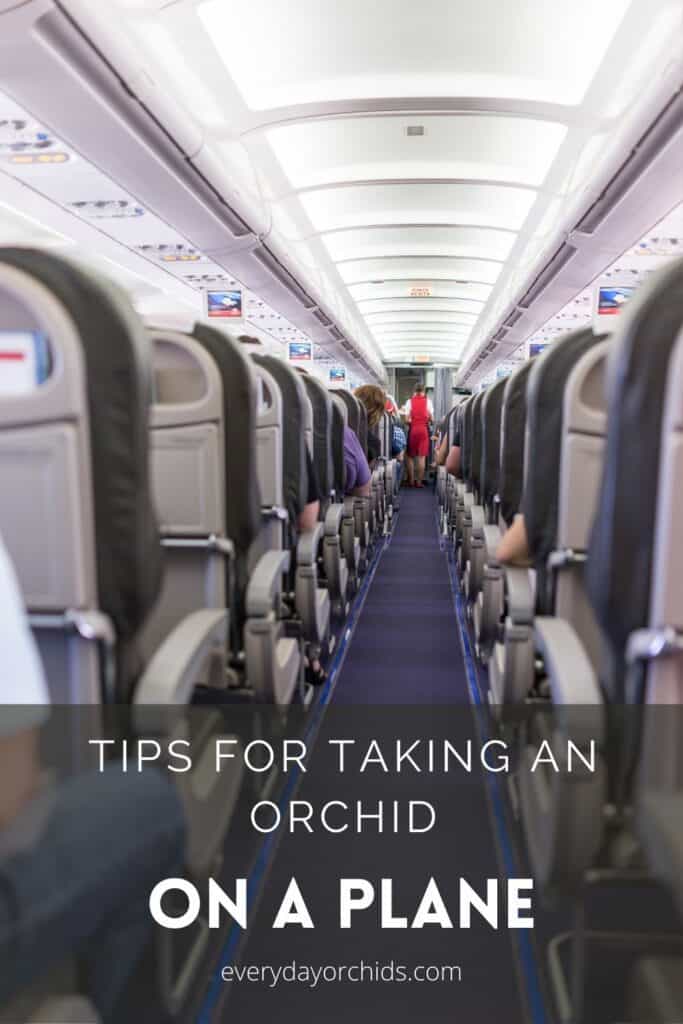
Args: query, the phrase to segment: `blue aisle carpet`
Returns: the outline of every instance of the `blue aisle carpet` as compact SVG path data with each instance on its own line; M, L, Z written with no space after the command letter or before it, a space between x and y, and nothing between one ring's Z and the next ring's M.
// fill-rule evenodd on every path
M413 983L335 982L312 989L302 984L234 984L221 1010L221 1019L232 1024L327 1022L350 1024L520 1024L526 1019L517 979L514 938L504 926L496 932L475 916L470 931L458 929L458 877L463 876L482 894L486 879L501 876L482 773L450 772L358 770L362 754L373 738L390 757L397 739L448 740L459 748L476 738L475 722L467 697L467 682L444 553L439 549L432 492L426 489L404 492L396 533L381 558L337 684L295 799L310 801L316 809L332 799L376 811L380 800L389 808L398 800L402 813L409 800L430 801L437 813L437 827L421 835L404 830L394 836L390 828L330 835L317 827L312 835L284 832L240 956L243 965L365 965L460 966L461 982ZM339 930L338 891L340 877L369 879L379 892L381 878L394 879L394 913L412 918L431 876L435 877L456 926L450 931L431 925L421 930L381 930L376 908L358 913L351 930ZM314 931L293 927L274 932L271 925L290 879L296 876L316 926ZM355 739L345 774L337 773L328 739Z

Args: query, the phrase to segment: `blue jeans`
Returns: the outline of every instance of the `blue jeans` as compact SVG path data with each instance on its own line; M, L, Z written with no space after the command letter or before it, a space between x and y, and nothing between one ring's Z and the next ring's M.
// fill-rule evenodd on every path
M89 774L61 783L50 817L37 845L0 863L0 1005L68 956L75 956L84 972L84 993L92 1000L104 1022L122 1018L115 1010L153 935L153 923L148 907L149 892L160 879L182 873L185 829L181 805L172 785L156 770L133 775L123 774L118 766L110 766L101 774Z

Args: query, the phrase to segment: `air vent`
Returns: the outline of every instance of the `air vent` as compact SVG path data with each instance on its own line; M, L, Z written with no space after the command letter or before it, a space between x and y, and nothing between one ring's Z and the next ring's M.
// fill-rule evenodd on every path
M417 137L425 135L425 127L422 125L408 125L406 128L406 135L409 137Z
M524 314L524 310L516 309L508 316L504 322L504 327L512 327Z
M642 175L655 157L664 150L667 144L680 129L683 122L683 89L680 89L672 98L654 123L641 138L628 158L613 177L597 200L575 226L574 231L590 235L597 230L607 217Z
M564 242L548 262L518 304L519 309L526 311L531 305L575 255L577 251L576 247Z
M326 327L332 326L332 322L327 315L318 308L313 310L313 314L320 323Z
M257 261L269 271L276 280L285 288L308 310L316 309L316 304L313 300L298 283L294 277L274 255L270 250L264 246L255 250L253 254Z

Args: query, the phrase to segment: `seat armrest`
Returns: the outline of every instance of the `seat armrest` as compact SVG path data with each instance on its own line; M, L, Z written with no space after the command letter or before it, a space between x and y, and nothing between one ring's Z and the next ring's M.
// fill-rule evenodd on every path
M514 624L519 625L531 625L534 619L535 599L529 575L529 569L515 566L505 566L506 590L509 614Z
M335 503L329 507L325 516L324 525L324 530L325 536L335 536L340 533L342 519L344 515L344 506L340 503Z
M154 654L135 688L134 705L184 705L188 703L207 657L218 645L226 643L229 615L227 609L204 609L192 613L184 618L166 638ZM148 717L145 713L145 725L149 726Z
M316 561L318 549L323 537L323 523L318 522L312 530L306 531L300 535L297 545L297 565L314 565Z
M486 520L485 511L482 505L473 505L470 509L472 529L481 535L486 524Z
M499 526L494 524L486 524L483 529L483 534L486 553L486 560L489 565L497 563L496 552L502 536Z
M257 562L248 585L246 595L246 613L248 617L258 618L267 616L272 610L275 598L282 588L282 576L290 567L290 551L275 550L266 552Z
M604 738L605 712L604 700L596 673L578 636L569 622L556 617L538 616L535 620L534 636L537 651L542 655L549 682L551 696L557 724L567 738L578 745Z
M354 496L345 496L343 504L343 518L354 518L354 504L355 500L356 500Z
M79 995L62 995L49 997L34 1011L28 1019L27 1024L31 1024L48 1021L52 1024L99 1024L101 1018L90 1001Z

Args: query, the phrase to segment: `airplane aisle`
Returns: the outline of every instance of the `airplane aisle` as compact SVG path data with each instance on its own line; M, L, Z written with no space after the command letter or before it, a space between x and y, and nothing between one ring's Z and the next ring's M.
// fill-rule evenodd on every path
M486 1023L500 1018L500 1006L506 1006L506 1024L516 1024L524 1019L517 979L513 932L493 930L474 913L470 932L458 932L458 878L463 875L478 892L485 892L485 879L500 874L483 773L388 771L352 771L351 756L343 777L329 770L328 739L355 738L354 751L365 751L372 738L386 751L392 751L397 739L448 739L459 748L476 735L475 719L467 697L467 679L444 551L440 549L431 490L404 492L396 530L382 555L296 799L308 800L316 807L329 800L360 801L369 812L376 811L378 802L429 800L437 811L437 827L425 834L374 832L294 836L283 834L241 962L247 964L330 964L459 965L462 981L427 984L322 983L312 991L302 984L273 987L235 983L223 1019L227 1022L276 1018L284 1024L308 1020L375 1024L380 1008L383 1020ZM381 930L375 909L357 914L349 931L340 930L338 916L338 878L368 878L379 890L381 878L393 878L394 913L412 918L431 876L435 878L454 921L454 931L429 925L421 930ZM273 932L272 922L291 877L296 877L315 923L316 933L296 926Z

